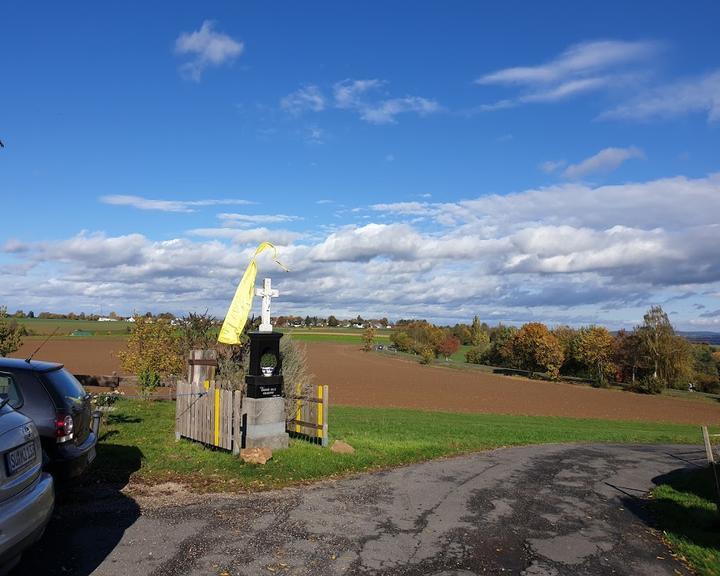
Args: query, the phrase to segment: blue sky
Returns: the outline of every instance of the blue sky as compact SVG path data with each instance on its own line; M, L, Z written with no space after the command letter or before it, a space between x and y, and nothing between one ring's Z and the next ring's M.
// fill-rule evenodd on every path
M467 321L476 313L489 322L603 323L614 327L633 326L650 304L661 303L681 329L716 329L720 324L720 163L720 6L708 1L688 7L669 2L605 3L349 2L284 2L146 3L41 3L8 1L0 9L2 92L0 99L0 188L7 221L0 234L0 262L5 270L0 299L10 309L68 311L205 310L222 316L254 246L263 239L275 242L292 272L284 274L262 259L261 274L270 273L282 294L276 313L427 317L444 322Z

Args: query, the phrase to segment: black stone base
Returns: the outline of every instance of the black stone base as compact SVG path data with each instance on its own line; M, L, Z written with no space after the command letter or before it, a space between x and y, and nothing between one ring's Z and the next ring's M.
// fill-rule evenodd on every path
M252 398L266 398L282 396L283 380L283 376L256 376L248 375L245 379L247 387L247 397Z

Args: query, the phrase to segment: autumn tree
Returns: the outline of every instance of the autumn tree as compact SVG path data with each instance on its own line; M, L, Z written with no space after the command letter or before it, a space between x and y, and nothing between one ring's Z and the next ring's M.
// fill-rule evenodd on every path
M447 360L451 356L458 351L460 347L460 343L459 339L455 336L451 335L446 335L445 339L441 342L438 348L438 352Z
M411 337L405 332L401 330L395 329L390 336L390 340L393 345L399 350L405 352L410 351L412 347L413 341Z
M364 329L362 334L363 350L367 352L372 350L374 345L375 334L375 330L372 326L368 326L368 327Z
M5 356L19 349L22 343L22 327L18 324L16 320L9 320L6 306L0 308L0 356Z
M671 341L675 331L669 321L667 314L663 311L662 307L658 305L650 308L644 316L644 320L642 325L636 329L641 338L647 356L649 356L653 366L653 377L658 379L662 363L671 345Z
M582 327L578 332L574 348L575 357L593 376L597 385L604 386L607 378L612 376L613 370L612 362L614 338L606 328L598 326Z
M511 358L515 365L531 372L545 372L553 378L557 378L563 362L563 352L560 344L555 336L541 323L528 323L515 333L512 338L505 346L505 355Z
M456 324L452 329L453 335L457 337L463 345L472 345L472 338L470 328L467 324Z
M509 351L507 345L512 339L517 330L514 326L499 325L491 329L489 336L490 344L484 356L485 363L496 366L509 366L512 359L505 353Z
M187 357L190 351L197 349L201 350L214 348L217 341L218 332L216 328L217 323L217 319L206 310L204 313L190 313L179 320L177 327L178 342L180 350L184 357Z
M479 318L476 314L473 319L472 323L470 327L471 345L477 347L489 344L489 337L486 330L481 323Z
M161 379L179 375L184 369L185 364L180 348L178 335L169 322L165 320L153 321L149 318L139 316L135 318L134 328L128 338L126 349L118 353L123 369L137 376L141 392L148 394L160 384Z
M583 373L584 366L577 360L576 349L578 334L578 330L566 325L561 325L552 329L552 334L556 337L562 348L564 359L561 369L561 373L568 375L579 375Z
M613 348L613 361L618 371L617 377L619 381L625 382L629 381L632 387L635 387L638 379L646 365L646 361L643 350L643 340L636 331L630 332L621 329L615 336Z
M681 381L690 378L692 366L692 350L688 342L683 338L676 335L667 315L660 306L652 306L644 316L643 324L635 329L642 343L643 351L652 370L651 378L657 383L649 387L654 391L658 391L663 387L682 385Z

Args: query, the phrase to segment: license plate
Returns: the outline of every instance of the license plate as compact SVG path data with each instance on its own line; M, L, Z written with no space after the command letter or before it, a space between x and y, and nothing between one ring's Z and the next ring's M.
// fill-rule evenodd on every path
M8 471L8 475L12 475L24 467L29 463L35 461L36 455L35 444L34 441L25 444L8 453L5 454L6 466Z
M87 462L89 464L93 462L96 457L96 450L95 446L93 446L88 453Z

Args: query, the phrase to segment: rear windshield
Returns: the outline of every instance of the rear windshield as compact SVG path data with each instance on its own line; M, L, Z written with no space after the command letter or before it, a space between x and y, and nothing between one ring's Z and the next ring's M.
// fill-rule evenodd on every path
M5 399L9 405L14 408L18 408L22 403L18 388L13 378L8 374L0 374L0 403L1 405Z
M82 386L74 376L64 369L60 369L41 374L45 381L50 385L57 395L69 402L82 403L86 393Z

